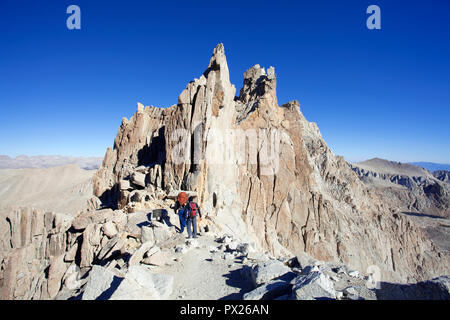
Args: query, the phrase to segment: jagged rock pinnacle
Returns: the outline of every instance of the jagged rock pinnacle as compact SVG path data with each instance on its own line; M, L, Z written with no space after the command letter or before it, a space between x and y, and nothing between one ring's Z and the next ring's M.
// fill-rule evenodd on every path
M213 54L214 55L221 54L219 53L224 54L225 54L225 51L223 43L219 43L214 49Z
M204 77L208 78L209 73L212 71L216 71L218 75L218 79L222 82L224 86L231 86L229 78L229 71L225 54L225 50L223 44L219 43L213 51L213 54L210 60L208 67L204 73Z

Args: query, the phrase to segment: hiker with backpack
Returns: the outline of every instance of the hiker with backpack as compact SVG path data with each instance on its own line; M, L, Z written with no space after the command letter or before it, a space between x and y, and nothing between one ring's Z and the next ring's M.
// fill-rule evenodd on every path
M187 204L188 197L186 193L181 191L178 195L177 200L173 208L176 214L178 214L180 221L180 233L183 233L186 225L187 215Z
M197 217L198 215L200 220L201 218L201 214L200 209L198 205L194 200L195 200L196 196L191 196L187 204L187 224L188 238L197 238Z

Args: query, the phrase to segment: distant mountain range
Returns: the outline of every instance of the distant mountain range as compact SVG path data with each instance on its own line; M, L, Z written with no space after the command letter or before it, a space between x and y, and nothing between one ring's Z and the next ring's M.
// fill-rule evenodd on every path
M414 165L419 166L426 169L431 172L442 170L450 171L450 164L443 164L428 162L410 162L410 164Z
M45 168L65 165L68 164L77 164L80 168L90 170L98 169L103 161L103 157L78 157L54 155L48 155L32 156L20 155L14 158L4 155L0 155L0 169L9 169L32 168ZM444 164L429 162L409 162L408 164L421 167L431 172L444 170L446 171L450 171L450 164ZM405 163L401 164L405 166Z
M436 168L442 168L437 166L428 166L429 169L409 163L403 163L376 158L357 163L349 163L351 168L365 184L378 190L384 193L383 199L390 199L391 202L397 203L396 207L404 211L425 212L444 217L450 218L450 172L445 170L429 170Z
M103 158L101 157L74 157L68 156L52 155L30 156L22 155L12 158L6 155L0 155L0 169L10 169L33 168L44 168L60 166L68 164L75 164L83 169L90 170L98 169L102 162Z

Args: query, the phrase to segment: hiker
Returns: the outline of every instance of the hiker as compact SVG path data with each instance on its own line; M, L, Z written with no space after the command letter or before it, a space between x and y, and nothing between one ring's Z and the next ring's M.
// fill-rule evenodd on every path
M181 191L178 195L177 200L174 207L172 208L174 209L176 214L178 214L180 221L180 233L183 233L186 225L187 213L187 203L188 197L186 193Z
M190 196L187 205L187 224L188 238L197 238L197 221L196 219L198 215L200 220L201 218L201 214L200 209L198 205L194 200L196 199L196 196Z

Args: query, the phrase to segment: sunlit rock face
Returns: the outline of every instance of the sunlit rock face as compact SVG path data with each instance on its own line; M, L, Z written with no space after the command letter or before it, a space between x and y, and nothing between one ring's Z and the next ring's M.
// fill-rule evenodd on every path
M449 258L403 216L392 215L390 204L383 200L382 194L362 183L341 156L335 156L325 143L316 124L307 121L301 112L299 103L295 100L279 107L276 94L276 75L273 66L266 70L257 64L244 73L244 84L237 97L235 87L231 84L223 44L215 48L207 69L201 76L188 84L178 97L177 104L167 108L138 105L137 112L128 120L124 118L116 136L114 147L107 150L102 166L94 177L94 192L107 206L124 208L156 198L162 199L173 190L197 191L199 204L210 221L222 230L251 243L256 247L267 251L274 256L287 256L304 250L318 259L341 261L364 273L372 264L380 269L382 279L401 281L425 280L449 272Z

